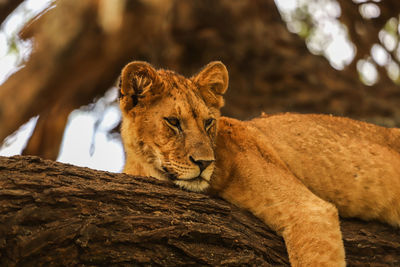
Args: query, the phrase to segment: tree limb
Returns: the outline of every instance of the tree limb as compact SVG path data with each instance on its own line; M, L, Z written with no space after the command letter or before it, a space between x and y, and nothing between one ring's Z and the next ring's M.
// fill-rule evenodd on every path
M124 174L116 174L83 168L41 159L37 157L0 157L0 265L5 266L68 265L161 265L166 266L189 265L227 265L231 266L248 265L256 266L289 265L283 241L255 217L222 200L202 194L183 191L166 182L144 177L134 177ZM342 227L349 266L371 264L400 265L400 231L379 223L354 220L342 220Z

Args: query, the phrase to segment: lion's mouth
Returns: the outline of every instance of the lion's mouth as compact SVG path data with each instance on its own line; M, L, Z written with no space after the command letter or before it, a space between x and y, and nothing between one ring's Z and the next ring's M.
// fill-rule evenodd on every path
M162 171L161 171L169 180L174 181L178 179L175 174L170 173L166 167L162 167Z
M175 174L170 173L166 167L162 167L163 171L163 173L167 178L173 182L177 181L192 182L197 182L204 181L208 183L210 183L200 175L199 176L187 179L182 179L178 178Z
M203 177L199 176L196 177L188 179L177 179L181 181L192 182L199 181L203 180L207 182Z

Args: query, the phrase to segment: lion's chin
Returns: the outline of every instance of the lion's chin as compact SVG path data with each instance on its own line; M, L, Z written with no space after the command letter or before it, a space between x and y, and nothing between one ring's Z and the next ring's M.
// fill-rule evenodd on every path
M204 175L192 178L186 179L178 178L175 176L168 173L163 170L164 171L160 171L153 176L157 179L169 181L182 188L189 191L198 192L202 192L206 190L209 186L209 176L203 177Z
M158 177L158 179L164 180L168 180L172 182L176 185L183 189L190 191L197 192L202 192L206 190L210 185L211 176L212 176L214 169L214 165L211 165L198 176L192 178L178 177L175 175L170 173L167 168L164 167L159 170L159 174L163 177Z
M197 177L189 180L177 179L173 181L174 183L180 187L189 191L198 192L202 192L208 188L210 183L203 178L201 177Z

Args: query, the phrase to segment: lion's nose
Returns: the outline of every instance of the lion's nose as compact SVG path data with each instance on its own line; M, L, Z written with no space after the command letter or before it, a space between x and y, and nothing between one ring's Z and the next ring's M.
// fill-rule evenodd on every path
M192 162L198 166L199 166L200 170L200 173L204 171L203 170L207 168L213 161L214 163L214 160L196 160L191 156L189 157Z

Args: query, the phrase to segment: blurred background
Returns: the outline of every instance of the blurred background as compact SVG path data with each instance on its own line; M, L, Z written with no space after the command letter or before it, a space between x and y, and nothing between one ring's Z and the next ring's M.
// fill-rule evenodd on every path
M291 111L305 113L322 113L346 116L390 127L400 127L400 66L399 26L400 0L190 0L0 0L0 155L7 156L18 154L37 155L46 158L113 172L121 172L124 158L119 132L120 116L115 85L121 68L131 60L146 60L158 68L170 68L189 77L210 61L221 60L227 65L230 75L230 84L222 114L241 119L249 119L263 112L274 113Z

